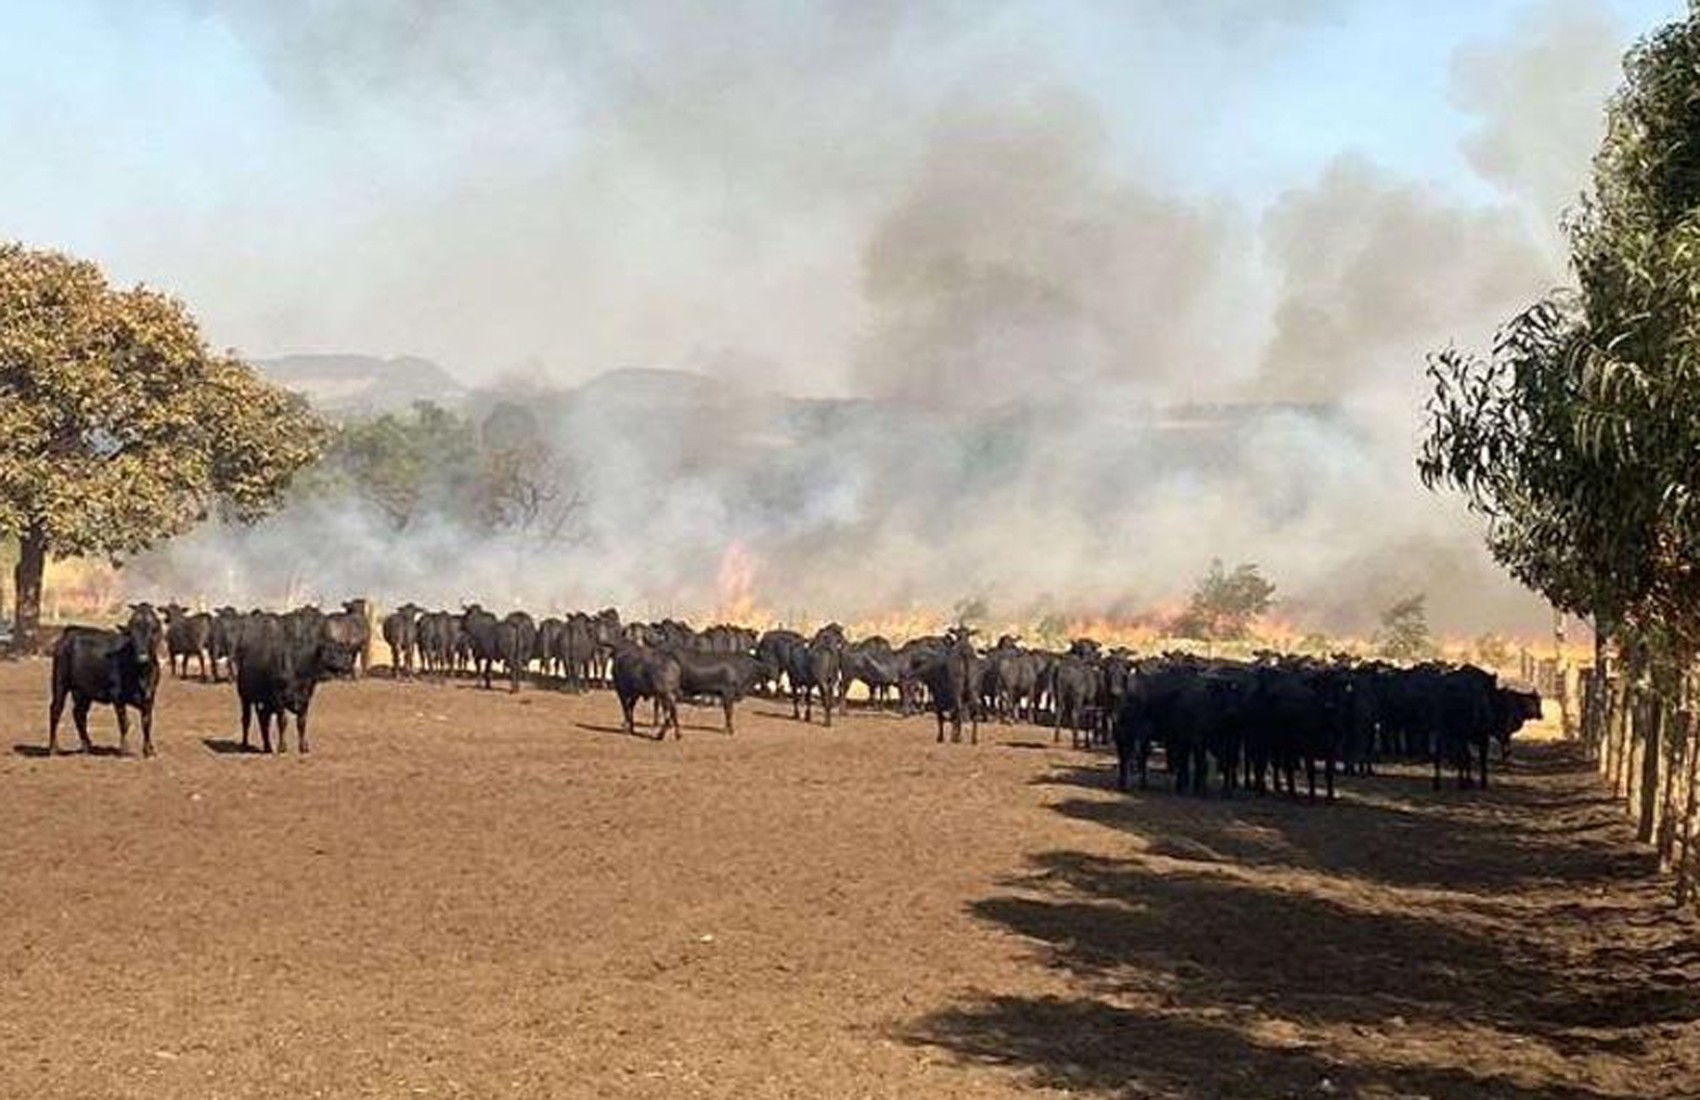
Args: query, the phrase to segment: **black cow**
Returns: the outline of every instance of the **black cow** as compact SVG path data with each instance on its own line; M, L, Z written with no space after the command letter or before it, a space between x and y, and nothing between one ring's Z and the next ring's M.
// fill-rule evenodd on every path
M496 625L494 635L497 658L501 660L508 674L511 694L520 691L521 678L536 653L537 641L537 627L530 615L522 611L514 611Z
M807 641L797 632L786 629L772 629L761 635L755 648L757 658L773 673L765 686L769 693L777 695L779 688L779 675L788 673L792 660L792 651L807 646Z
M852 682L861 682L867 688L870 707L877 709L900 690L904 672L904 662L884 638L872 637L847 646L841 653L841 701L847 705L848 688Z
M680 692L683 697L712 697L719 701L724 713L725 733L734 733L734 709L736 702L749 692L767 673L758 658L742 653L718 653L675 649L670 651L680 669Z
M1053 743L1057 742L1064 724L1070 729L1072 746L1079 747L1084 733L1088 742L1097 723L1097 709L1102 691L1102 674L1096 660L1073 653L1058 660L1051 673L1053 704Z
M57 753L57 734L67 696L72 700L73 718L84 752L93 751L86 724L90 708L95 702L113 705L118 723L120 754L126 752L129 728L127 707L135 707L140 714L143 737L143 756L153 756L152 725L159 675L157 652L163 629L158 616L148 604L134 604L127 624L118 630L69 627L61 635L53 651L48 753Z
M501 657L501 640L498 635L499 621L494 614L486 611L475 603L465 608L460 621L460 625L475 674L481 677L485 690L491 689L491 673L493 664Z
M397 608L382 621L381 628L382 635L390 652L392 672L398 676L412 677L414 673L415 655L419 648L419 618L423 610L412 603L406 603Z
M565 677L565 663L561 655L564 647L565 621L558 617L548 617L536 625L536 657L539 662L542 675L548 677L558 674Z
M567 617L555 642L554 659L561 668L569 689L580 691L586 690L595 677L599 653L595 619L580 612L574 612Z
M217 683L220 679L220 662L223 661L225 669L230 677L234 679L236 666L236 653L245 618L232 607L221 607L214 614L209 642L212 673L212 679Z
M334 635L327 619L294 614L282 617L266 614L251 616L243 632L237 659L237 688L241 711L243 749L251 748L251 724L255 713L259 718L262 751L272 753L271 726L274 717L277 723L277 752L285 752L288 715L295 714L298 752L309 752L307 723L309 709L318 683L354 671L356 654Z
M670 725L677 740L680 736L677 702L682 684L682 672L679 661L671 654L627 643L617 647L612 664L612 675L615 691L621 706L625 732L635 734L634 711L637 701L643 698L653 699L662 717L656 736L656 740L663 740Z
M794 718L800 717L805 723L812 721L813 696L818 692L823 704L825 727L831 728L834 703L839 694L840 650L835 639L828 635L806 645L793 645L787 652L786 676L791 688Z
M204 613L190 613L187 609L172 603L162 608L165 619L165 633L172 674L180 679L187 678L190 656L197 659L201 680L209 680L208 662L211 651L212 617Z
M1528 721L1538 721L1542 716L1542 699L1538 692L1499 687L1495 692L1493 737L1500 743L1502 763L1509 761L1512 736Z
M349 673L357 680L367 672L368 652L371 634L371 626L368 614L368 602L364 599L352 599L344 602L342 610L324 617L325 626L332 640L352 654L355 663Z
M978 721L973 703L976 691L976 665L978 659L971 641L971 631L966 628L958 628L952 631L946 645L932 649L932 656L922 665L920 678L927 688L938 725L937 743L943 743L946 719L951 723L952 743L960 743L964 717L969 718L971 743L977 744Z

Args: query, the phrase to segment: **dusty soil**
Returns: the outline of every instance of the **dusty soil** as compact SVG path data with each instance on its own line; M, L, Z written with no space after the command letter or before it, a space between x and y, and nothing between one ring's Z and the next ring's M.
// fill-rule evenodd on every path
M1054 748L1039 730L998 728L979 747L934 745L929 722L857 715L828 731L794 723L764 700L745 704L736 737L719 734L714 711L687 710L685 740L660 744L620 735L612 698L369 681L323 688L310 758L234 753L231 689L170 682L163 693L158 758L43 757L45 664L0 664L0 1097L1003 1096L1038 1092L1207 1098L1307 1096L1577 1098L1700 1095L1700 933L1677 914L1588 769L1564 745L1534 746L1492 792L1433 795L1413 772L1352 781L1335 807L1115 794L1104 759ZM116 742L110 714L96 716L97 742Z

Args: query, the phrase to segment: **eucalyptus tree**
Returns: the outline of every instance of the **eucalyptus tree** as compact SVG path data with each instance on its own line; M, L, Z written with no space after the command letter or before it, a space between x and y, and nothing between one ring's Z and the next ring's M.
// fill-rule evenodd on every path
M1562 609L1593 618L1601 648L1609 636L1635 672L1646 671L1661 715L1669 717L1682 674L1700 651L1700 337L1700 17L1692 13L1639 41L1624 59L1625 80L1606 108L1606 130L1587 191L1566 222L1576 288L1538 302L1508 322L1487 357L1449 350L1430 357L1429 425L1417 463L1427 485L1457 488L1486 521L1489 550L1514 576ZM1664 719L1645 722L1640 831L1651 838Z

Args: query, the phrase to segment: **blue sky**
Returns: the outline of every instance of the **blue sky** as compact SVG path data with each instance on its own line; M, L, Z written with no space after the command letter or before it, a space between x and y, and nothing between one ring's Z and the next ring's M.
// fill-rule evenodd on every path
M259 354L363 344L363 350L430 354L475 373L574 357L572 344L503 318L482 335L475 319L441 320L478 287L509 269L528 283L561 280L547 297L527 296L515 310L585 301L589 359L691 355L683 340L653 339L655 297L679 302L678 325L714 329L713 346L727 343L743 315L718 318L702 277L724 262L741 267L730 279L754 297L778 283L821 278L816 326L840 342L861 323L852 316L856 254L879 195L904 186L896 164L924 142L924 119L940 103L1007 80L1067 87L1101 126L1111 169L1189 203L1223 204L1247 225L1346 153L1465 206L1500 200L1460 151L1477 120L1456 101L1455 60L1462 51L1512 44L1517 30L1551 15L1612 28L1613 48L1683 10L1680 0L1395 3L1363 0L939 5L944 14L907 23L889 50L846 67L842 79L812 71L816 49L828 68L844 48L838 24L799 5L730 4L725 40L654 48L643 37L671 24L671 12L608 29L592 5L573 7L551 51L533 49L541 33L516 13L511 27L487 14L503 5L466 5L467 32L450 21L423 33L429 51L390 58L409 5L375 0L370 19L342 16L340 26L302 13L317 5L61 0L0 3L0 235L65 248L108 264L119 279L143 279L184 293L218 340ZM660 67L725 53L725 70L708 66L656 95L707 98L702 135L691 134L694 115L631 105L647 85L632 74L652 57ZM851 118L889 143L860 156L831 150L844 139L826 123L818 157L785 159L814 138L818 119ZM560 273L552 256L572 250L598 259L608 279ZM693 175L724 141L737 171L717 181ZM768 357L837 354L788 337L754 353ZM507 251L522 235L556 240L552 253ZM644 293L649 321L625 303ZM642 267L608 261L639 251Z

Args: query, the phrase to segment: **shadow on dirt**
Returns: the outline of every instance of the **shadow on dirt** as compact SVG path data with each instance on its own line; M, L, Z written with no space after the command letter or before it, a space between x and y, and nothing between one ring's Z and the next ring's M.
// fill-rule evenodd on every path
M240 740L232 738L222 738L206 737L201 739L203 746L214 754L223 755L263 755L261 748L257 743L243 744Z
M126 755L116 745L96 744L85 750L79 745L75 745L73 740L73 745L67 748L63 743L56 753L52 753L45 744L19 742L12 745L13 754L20 757L35 759L44 759L54 756L88 756L106 758L119 758ZM139 755L139 749L134 752Z
M983 996L924 1017L903 1031L906 1041L947 1049L966 1059L1018 1068L1038 1085L1121 1096L1240 1097L1408 1095L1566 1100L1635 1094L1583 1088L1586 1076L1553 1070L1570 1058L1611 1061L1645 1056L1658 1028L1700 1022L1700 936L1662 904L1650 859L1626 846L1615 807L1598 797L1591 766L1560 746L1543 750L1518 781L1483 793L1429 792L1426 777L1406 774L1350 779L1349 793L1334 805L1248 798L1203 801L1156 790L1120 795L1103 769L1067 768L1039 782L1094 790L1051 807L1066 817L1120 831L1134 843L1128 858L1056 850L1032 857L1027 873L969 907L977 921L1019 937L1076 992L1066 997ZM1519 1047L1483 1047L1483 1036L1496 1033Z

